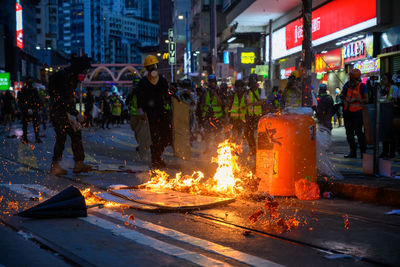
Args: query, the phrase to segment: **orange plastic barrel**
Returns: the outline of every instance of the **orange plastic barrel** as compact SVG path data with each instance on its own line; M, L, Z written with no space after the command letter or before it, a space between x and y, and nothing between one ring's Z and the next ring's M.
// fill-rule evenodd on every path
M261 178L258 191L265 192L277 196L295 196L295 183L297 180L307 178L316 183L316 128L314 120L309 115L289 114L283 115L267 115L261 118L258 124L257 143L256 170L257 177Z

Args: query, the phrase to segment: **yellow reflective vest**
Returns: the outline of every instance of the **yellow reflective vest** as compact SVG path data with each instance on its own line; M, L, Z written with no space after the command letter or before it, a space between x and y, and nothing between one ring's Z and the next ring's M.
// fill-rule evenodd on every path
M222 117L223 113L222 108L218 103L216 95L214 95L212 101L210 95L210 91L207 91L206 96L205 104L203 108L202 117L204 118L209 110L212 109L213 113L214 113L214 117L218 119L218 118Z
M243 94L239 104L239 98L237 93L234 94L234 99L230 112L230 117L234 120L239 120L245 121L246 112L247 112L245 101L245 94Z
M249 100L248 111L248 115L251 116L255 115L258 116L262 114L262 109L261 105L250 105L256 103L260 99L259 92L258 90L255 90L255 97L252 90L250 90L249 93Z

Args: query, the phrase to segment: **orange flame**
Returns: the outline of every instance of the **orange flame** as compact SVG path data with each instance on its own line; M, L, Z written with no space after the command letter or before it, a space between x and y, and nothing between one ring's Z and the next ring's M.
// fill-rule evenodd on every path
M239 177L241 172L238 162L238 158L236 154L239 148L239 146L226 140L219 144L217 152L218 154L217 158L212 158L211 162L219 164L213 177L203 182L204 174L198 170L191 175L184 175L180 172L175 175L175 178L171 178L165 171L156 170L149 174L154 175L150 181L141 185L140 187L150 189L168 189L195 194L212 194L210 195L221 194L231 196L236 196L240 194L244 191L244 187L246 180L250 180L254 179L253 174L250 172L243 177Z
M98 203L104 204L104 207L117 207L122 206L119 204L114 202L108 201L106 201L96 196L96 194L98 194L101 192L91 192L90 188L85 188L87 189L81 190L81 194L84 196L85 200L85 202L87 206L95 204L100 204Z

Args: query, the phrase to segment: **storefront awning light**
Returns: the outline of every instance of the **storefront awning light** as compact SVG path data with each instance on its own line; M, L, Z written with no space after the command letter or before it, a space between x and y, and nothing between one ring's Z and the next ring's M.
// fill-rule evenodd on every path
M226 43L230 43L236 40L236 37L234 36L232 37L226 41L228 42Z

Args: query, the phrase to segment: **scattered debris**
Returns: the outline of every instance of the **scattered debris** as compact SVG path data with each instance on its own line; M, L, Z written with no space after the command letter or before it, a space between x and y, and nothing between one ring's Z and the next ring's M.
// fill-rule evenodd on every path
M273 219L278 217L278 213L277 212L279 207L279 203L276 201L272 199L267 199L264 205L267 209L269 213L271 218L273 218Z
M396 210L393 210L385 213L385 214L390 215L400 215L400 209ZM0 200L1 202L1 198Z
M264 214L264 211L260 210L258 210L252 214L249 218L249 220L252 222L250 223L254 223L257 222L259 217Z
M301 179L295 182L295 194L298 199L303 200L318 200L320 196L320 190L318 184L310 181L306 179Z
M252 231L248 230L247 230L242 233L242 234L247 237L252 235Z
M114 185L110 185L108 188L111 190L117 190L128 187L129 186L121 184L118 184Z
M19 233L18 234L22 236L23 238L27 240L32 239L32 235L29 234L24 232L21 230L17 232Z
M330 192L324 192L323 194L323 198L330 199L332 197L332 193Z
M353 256L346 254L329 254L331 255L326 255L324 256L325 258L333 260L334 259L340 259L353 258Z
M350 226L348 215L346 214L344 217L344 227L348 230Z

